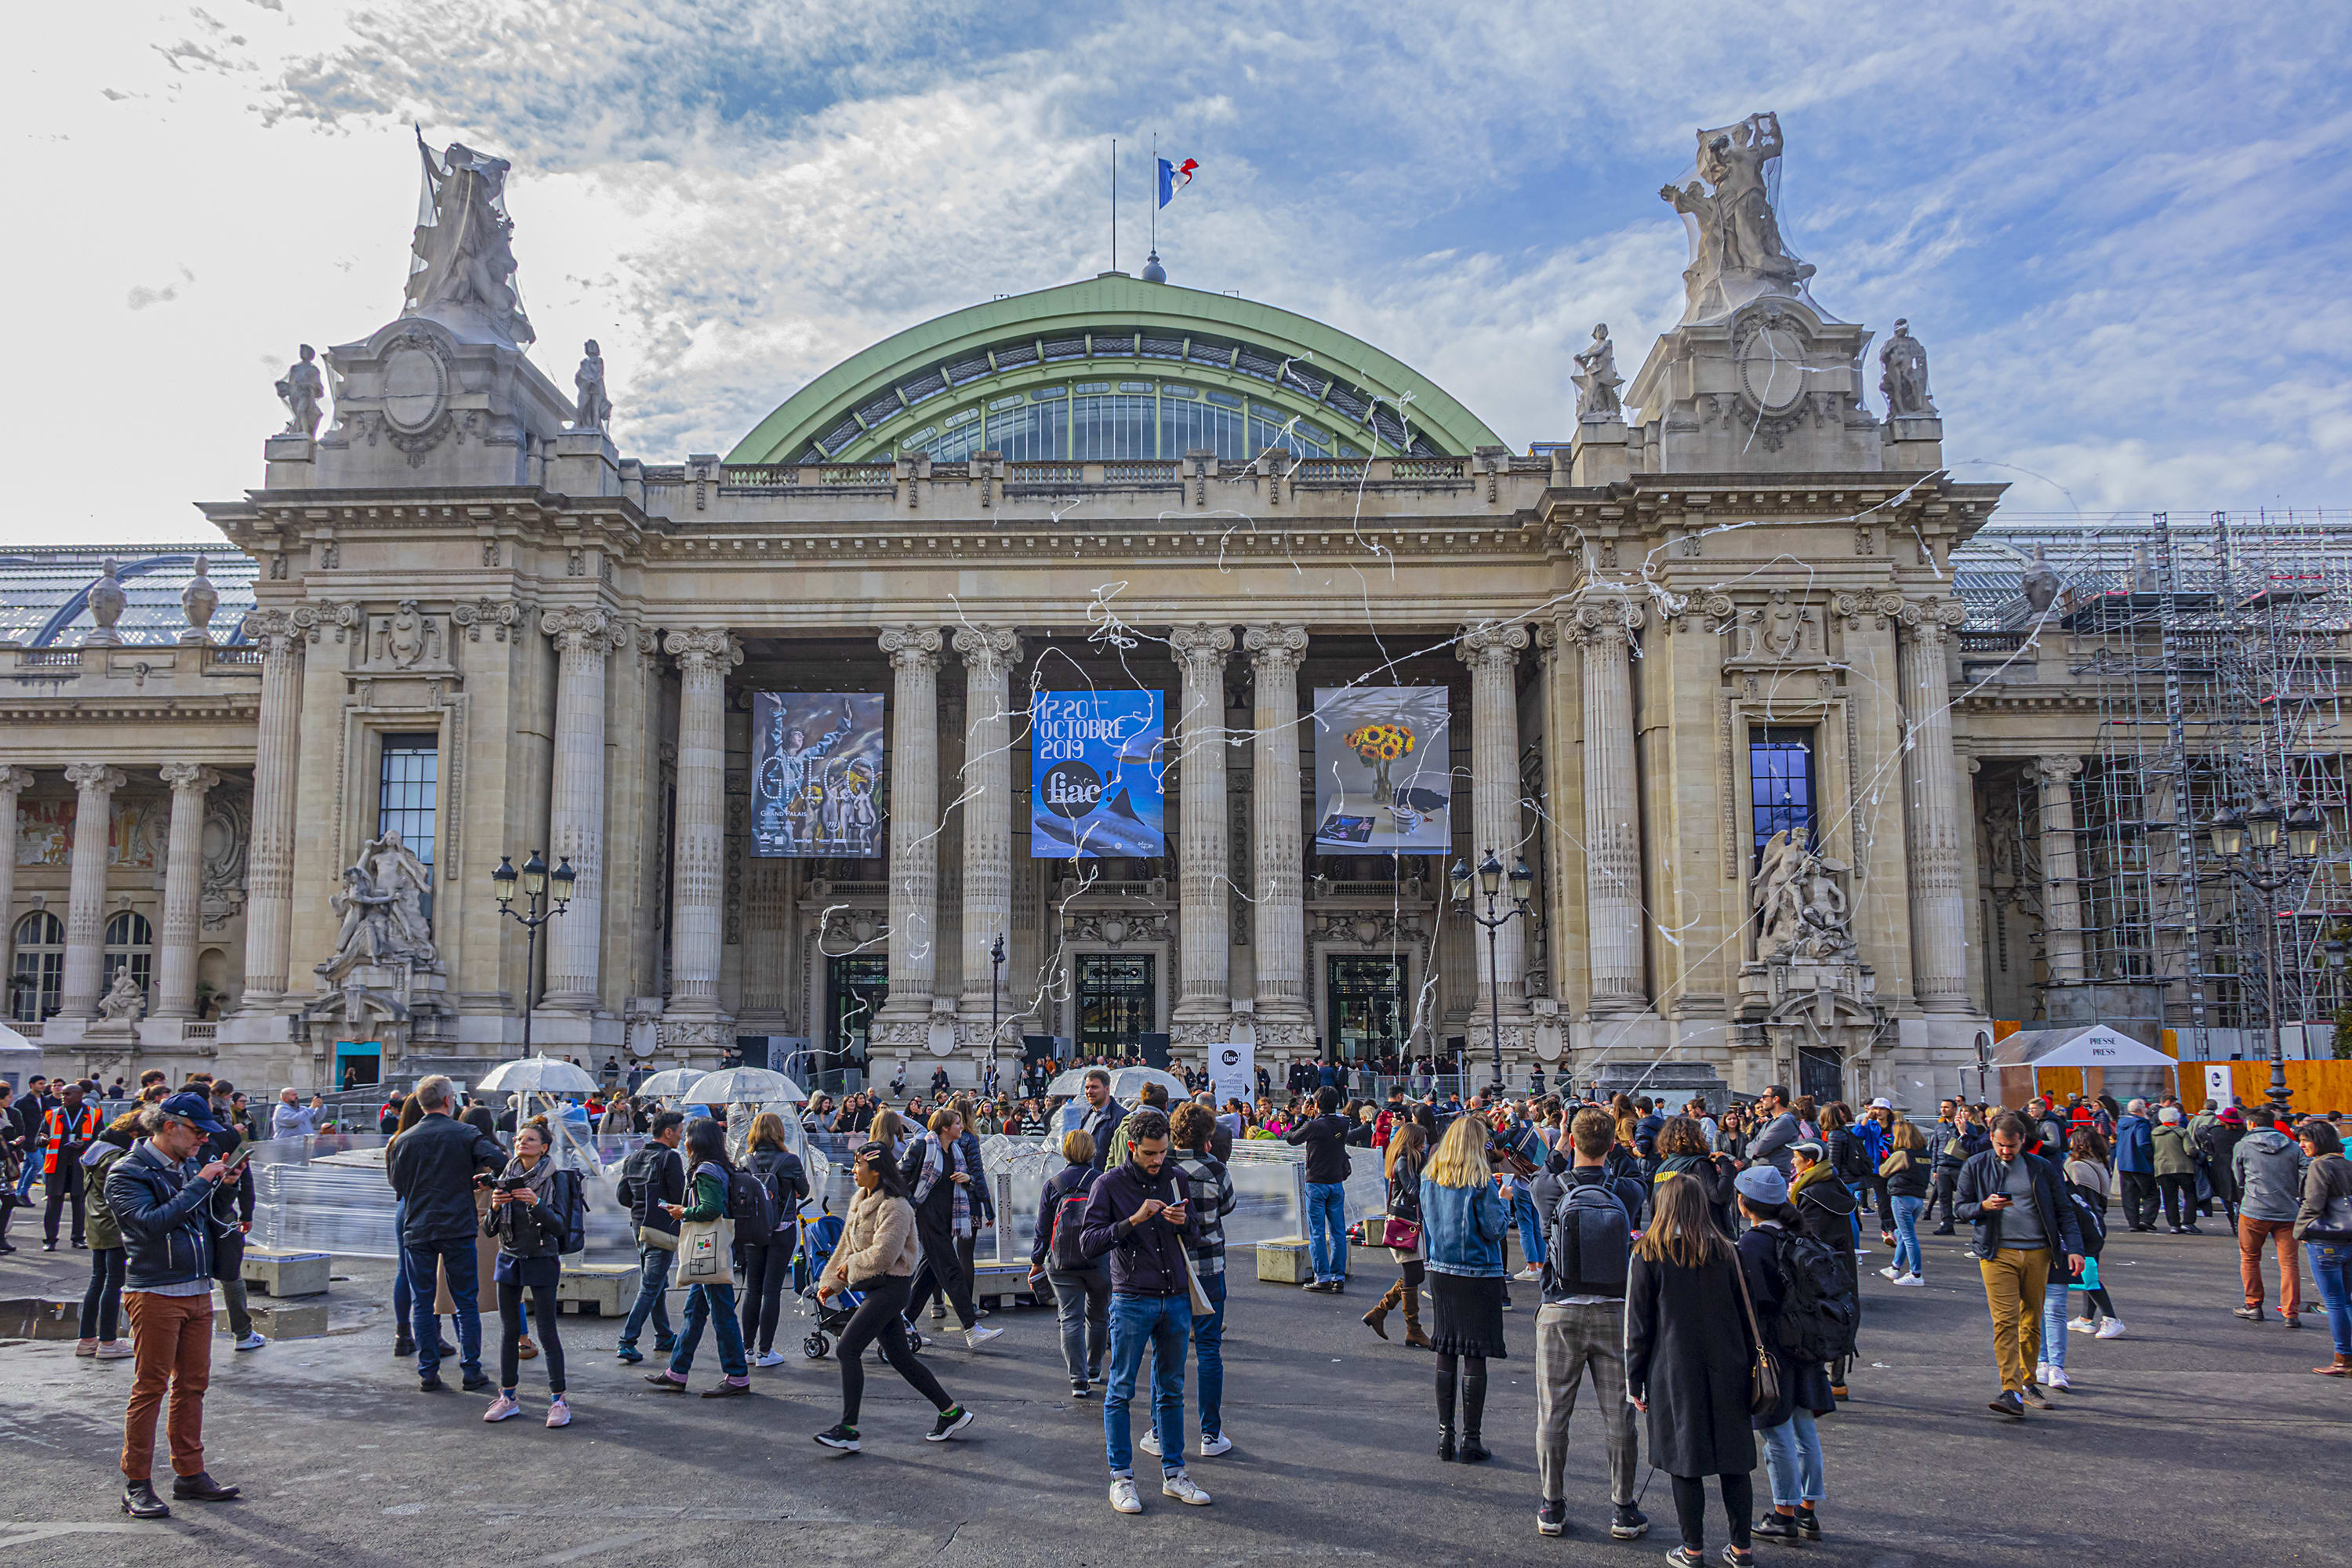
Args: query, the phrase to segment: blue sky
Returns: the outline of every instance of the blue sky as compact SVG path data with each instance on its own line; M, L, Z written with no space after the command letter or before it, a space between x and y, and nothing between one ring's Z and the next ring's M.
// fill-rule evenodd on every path
M1171 277L1318 316L1381 345L1450 390L1517 446L1568 431L1570 354L1606 320L1628 374L1678 310L1684 237L1656 190L1689 163L1693 128L1772 108L1788 132L1782 220L1825 308L1885 331L1900 314L1929 348L1949 459L1962 477L2011 479L2019 512L2340 505L2352 463L2352 311L2340 281L2351 271L2352 11L2339 5L1591 6L1469 3L1445 7L925 4L360 5L212 0L205 6L81 7L25 24L1 105L26 223L5 262L20 330L8 414L21 475L5 540L203 538L190 502L258 483L260 441L283 417L268 387L297 345L357 339L396 311L417 177L409 123L509 156L517 250L543 367L565 384L582 337L603 341L625 449L653 461L726 447L805 380L877 337L957 306L1088 274L1108 265L1107 141L1128 151L1121 263L1140 264L1147 139L1203 166L1160 235Z

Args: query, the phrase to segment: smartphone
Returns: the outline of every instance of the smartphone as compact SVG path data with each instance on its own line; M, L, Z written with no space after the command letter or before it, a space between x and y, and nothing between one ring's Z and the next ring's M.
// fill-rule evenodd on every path
M234 1173L248 1162L253 1153L254 1144L249 1142L243 1143L226 1158L224 1163L228 1173Z

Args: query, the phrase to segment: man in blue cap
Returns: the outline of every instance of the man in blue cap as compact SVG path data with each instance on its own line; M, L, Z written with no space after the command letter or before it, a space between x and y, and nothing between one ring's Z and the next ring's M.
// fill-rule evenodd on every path
M169 1518L170 1509L152 1489L152 1472L156 1414L169 1397L166 1423L176 1500L217 1502L235 1499L240 1489L217 1484L205 1470L202 1444L203 1399L209 1379L215 1247L211 1204L229 1168L221 1161L198 1163L208 1138L224 1132L205 1093L192 1090L171 1096L144 1113L141 1125L147 1135L110 1168L104 1185L107 1205L119 1224L126 1251L123 1310L135 1339L134 1381L126 1414L121 1464L126 1482L121 1509L134 1518Z

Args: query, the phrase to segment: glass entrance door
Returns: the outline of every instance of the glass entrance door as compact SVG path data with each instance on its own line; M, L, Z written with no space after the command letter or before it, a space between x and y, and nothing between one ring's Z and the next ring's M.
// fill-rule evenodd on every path
M1077 955L1077 1050L1081 1056L1140 1054L1140 1036L1156 1030L1155 956L1093 953Z
M1328 960L1327 1017L1338 1060L1354 1060L1402 1053L1406 1034L1407 962L1401 957L1336 953Z
M873 1020L887 995L887 958L860 955L837 957L828 960L827 1032L822 1044L824 1070L863 1066L867 1060Z

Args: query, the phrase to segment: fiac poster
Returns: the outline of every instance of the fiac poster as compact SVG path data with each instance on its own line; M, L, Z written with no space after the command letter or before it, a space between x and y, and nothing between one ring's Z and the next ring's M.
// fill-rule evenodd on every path
M1056 859L1156 857L1164 853L1164 742L1163 695L1160 690L1038 691L1032 707L1032 857Z

